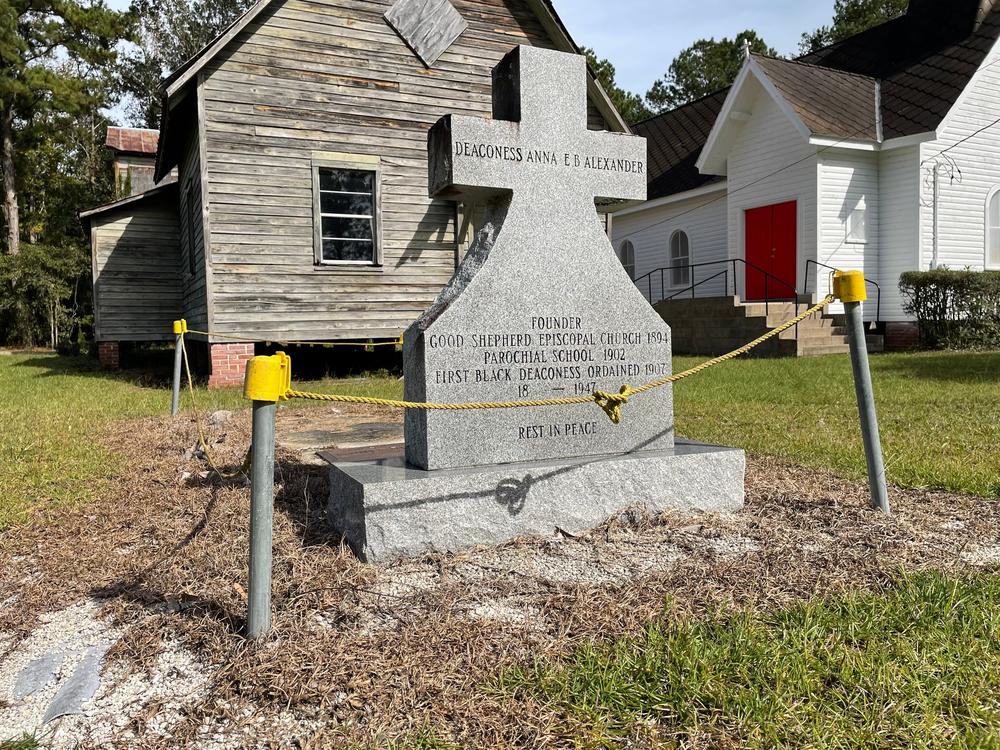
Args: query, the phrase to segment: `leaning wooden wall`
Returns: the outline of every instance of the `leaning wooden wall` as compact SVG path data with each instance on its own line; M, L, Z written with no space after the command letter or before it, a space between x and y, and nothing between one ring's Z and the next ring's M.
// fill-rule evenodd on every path
M94 257L94 284L96 319L96 340L101 341L151 341L172 339L172 322L181 316L182 305L181 282L179 274L179 233L176 206L169 201L158 201L149 205L129 206L94 219L91 229Z
M182 281L184 316L191 328L207 330L209 326L208 313L207 267L204 249L205 245L203 215L204 201L203 194L204 188L201 175L200 144L197 129L192 128L179 165L179 188L178 207L182 230L180 258L178 268ZM187 257L189 253L193 254L193 259Z
M249 339L397 337L432 301L454 271L456 261L455 204L427 198L426 131L446 113L488 116L491 110L490 73L493 66L517 43L554 47L524 0L454 0L470 27L428 71L383 19L390 0L288 0L271 5L204 70L201 88L207 160L204 169L209 218L212 332L247 335ZM379 270L322 267L314 265L311 158L333 152L381 156L383 265ZM593 106L590 126L598 130L607 127Z

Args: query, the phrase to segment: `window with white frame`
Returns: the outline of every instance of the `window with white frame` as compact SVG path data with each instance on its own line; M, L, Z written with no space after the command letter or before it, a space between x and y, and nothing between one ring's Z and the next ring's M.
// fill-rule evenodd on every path
M619 248L619 259L631 279L635 280L635 258L634 247L630 240L623 241Z
M985 267L989 269L1000 269L1000 186L996 186L988 197L986 212L986 248Z
M683 230L677 230L672 235L670 241L670 282L672 287L688 286L691 282L690 253L690 244L688 236Z
M380 265L381 261L378 214L378 164L367 164L314 162L315 258L319 265Z
M849 243L855 243L860 244L867 243L868 238L867 215L866 204L862 201L848 214L846 225L846 241Z

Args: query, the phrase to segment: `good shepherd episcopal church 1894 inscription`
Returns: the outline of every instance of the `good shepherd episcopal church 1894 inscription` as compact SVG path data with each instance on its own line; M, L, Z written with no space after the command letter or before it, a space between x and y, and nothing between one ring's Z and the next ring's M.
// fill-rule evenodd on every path
M450 115L430 131L430 193L440 197L494 197L487 221L455 276L429 311L406 332L406 398L435 401L502 401L586 395L597 389L617 391L623 383L639 384L668 373L670 365L669 329L635 289L617 260L594 211L595 198L640 200L645 197L645 142L642 138L586 130L586 72L583 58L536 48L518 47L494 70L494 120ZM561 406L517 410L446 412L409 411L406 418L407 459L425 469L666 448L672 445L671 392L666 387L650 394L622 425L614 425L596 408Z
M485 199L491 213L447 288L404 336L405 389L408 400L458 403L536 400L617 390L623 383L641 384L670 372L670 330L638 292L616 258L595 212L595 199L641 199L645 194L645 142L640 138L585 130L585 58L523 46L510 53L494 71L493 120L454 116L441 119L429 134L430 192L434 196ZM630 400L619 425L612 423L594 403L485 410L406 410L405 456L394 446L360 455L331 453L329 520L363 559L379 562L430 551L455 551L525 535L584 532L626 506L656 512L669 508L727 510L743 503L743 452L673 440L672 391L667 385Z

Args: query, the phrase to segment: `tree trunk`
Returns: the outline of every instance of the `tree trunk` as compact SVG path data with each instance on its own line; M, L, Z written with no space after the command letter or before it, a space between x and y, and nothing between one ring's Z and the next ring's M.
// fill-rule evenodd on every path
M15 181L13 130L13 109L8 105L0 113L0 141L2 141L2 149L0 153L0 169L3 175L3 209L7 225L7 252L12 255L19 253L19 209Z

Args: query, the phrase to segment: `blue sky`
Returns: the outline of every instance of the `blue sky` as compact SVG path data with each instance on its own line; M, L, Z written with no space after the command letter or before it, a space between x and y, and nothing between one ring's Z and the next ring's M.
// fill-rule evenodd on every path
M733 36L746 28L753 28L783 55L796 52L801 33L831 21L834 0L554 0L557 10L578 44L591 47L616 66L619 86L643 94L664 71L678 52L700 38ZM109 4L117 8L126 8L129 0L109 0Z
M608 58L617 68L617 82L624 88L643 94L663 74L677 53L698 39L732 37L748 27L754 29L773 47L783 54L795 53L802 32L831 23L834 0L610 0L554 0L558 12L578 44L594 48L600 57Z

